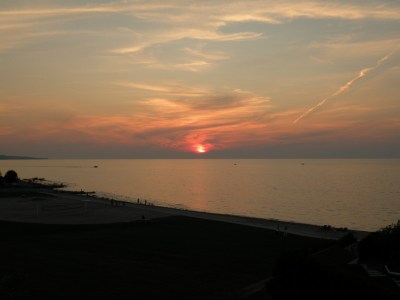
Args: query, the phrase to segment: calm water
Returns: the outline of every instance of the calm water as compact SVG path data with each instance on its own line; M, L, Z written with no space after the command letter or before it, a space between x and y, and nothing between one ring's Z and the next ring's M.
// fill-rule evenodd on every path
M96 191L100 194L134 200L138 198L145 199L159 205L191 209L201 211L224 213L286 220L367 230L375 230L397 221L400 217L400 159L384 160L322 160L273 160L269 159L229 160L214 160L196 159L194 160L43 160L21 161L0 161L0 170L4 173L9 169L15 169L21 178L44 177L49 180L70 184L69 189L77 190Z

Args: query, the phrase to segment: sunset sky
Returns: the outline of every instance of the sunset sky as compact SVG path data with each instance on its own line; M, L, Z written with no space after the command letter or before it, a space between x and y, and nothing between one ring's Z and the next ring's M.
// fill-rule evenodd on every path
M1 0L0 8L0 154L37 156L55 158L218 157L400 157L400 1L261 1L251 0L175 1L161 0L157 1Z

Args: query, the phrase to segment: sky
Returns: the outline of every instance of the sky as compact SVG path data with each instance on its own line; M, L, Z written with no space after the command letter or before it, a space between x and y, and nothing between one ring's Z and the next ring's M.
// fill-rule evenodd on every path
M215 0L211 1L161 0L90 1L72 0L1 0L0 5L0 153L55 158L275 158L400 157L400 1L323 1Z

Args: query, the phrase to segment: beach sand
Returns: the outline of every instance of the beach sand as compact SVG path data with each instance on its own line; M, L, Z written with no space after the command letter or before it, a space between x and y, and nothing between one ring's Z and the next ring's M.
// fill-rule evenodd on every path
M8 189L2 188L0 194L0 220L30 223L55 224L97 224L120 223L161 218L171 216L183 216L230 223L279 231L283 234L293 234L311 237L329 239L339 239L349 232L353 233L357 239L364 237L368 232L350 230L348 231L308 224L304 224L271 219L262 219L239 216L216 214L149 205L125 202L112 199L99 198L90 194L65 192L42 186L41 188L21 187Z
M145 204L131 203L97 197L91 193L64 192L40 185L11 187L0 187L0 232L3 242L0 253L0 266L0 298L6 294L6 299L73 299L77 298L94 299L158 299L163 298L182 299L271 299L272 291L265 284L271 280L277 266L287 254L320 253L329 247L341 244L334 241L346 235L349 231L341 231L320 226L273 220L207 213L156 206ZM352 231L358 238L367 233Z

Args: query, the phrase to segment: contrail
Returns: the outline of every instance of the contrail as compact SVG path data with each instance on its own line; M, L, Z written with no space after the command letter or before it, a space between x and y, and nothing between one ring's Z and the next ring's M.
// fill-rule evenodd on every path
M356 77L349 81L338 89L336 92L320 101L319 103L309 109L296 119L292 123L295 124L308 115L323 105L329 100L334 97L339 95L347 90L357 81L365 76L372 71L379 67L394 54L398 51L397 48L396 50L388 54L376 62L374 66L372 67L362 69Z

